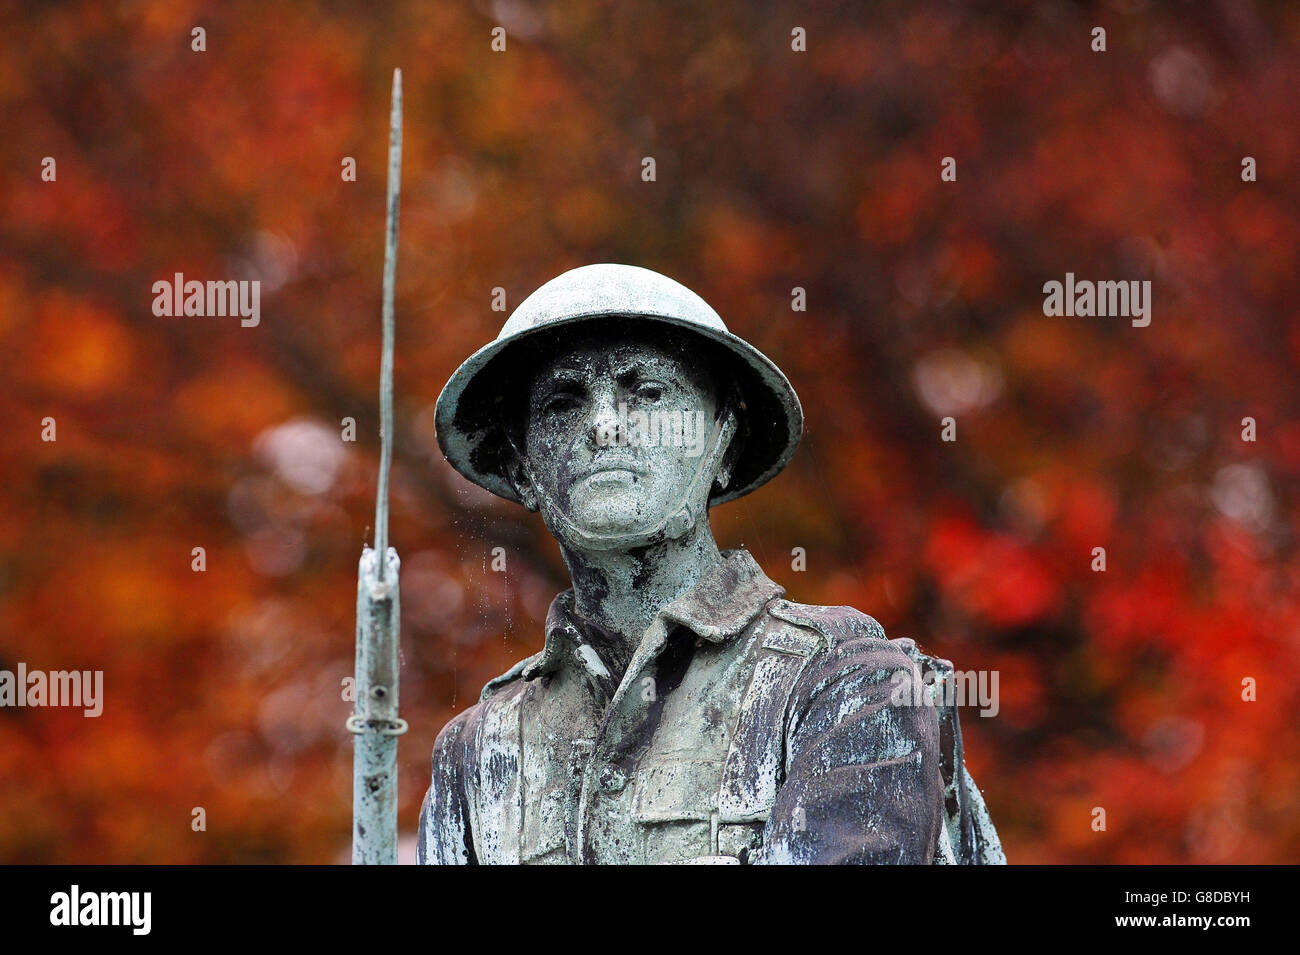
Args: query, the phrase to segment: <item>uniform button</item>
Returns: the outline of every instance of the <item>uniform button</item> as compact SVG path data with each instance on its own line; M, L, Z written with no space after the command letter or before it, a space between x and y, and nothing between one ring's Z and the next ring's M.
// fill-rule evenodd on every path
M626 787L628 780L626 773L619 767L614 765L606 765L602 770L599 777L599 783L603 791L607 793L618 793Z

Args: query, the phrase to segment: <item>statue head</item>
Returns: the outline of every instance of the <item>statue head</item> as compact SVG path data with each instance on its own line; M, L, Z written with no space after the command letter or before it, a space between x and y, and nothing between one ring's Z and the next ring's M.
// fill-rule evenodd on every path
M655 272L623 265L596 265L572 270L543 285L516 309L496 339L465 362L443 389L436 411L437 438L449 462L467 479L540 513L560 542L582 549L630 548L688 534L713 504L745 494L778 473L793 452L802 431L802 413L794 391L776 366L749 344L729 333L716 313L692 291Z
M669 328L655 328L636 322L610 322L563 337L537 353L536 368L515 404L516 416L505 424L514 458L506 473L521 501L531 510L540 510L554 536L573 548L599 550L642 546L688 534L707 511L710 494L725 490L745 436L738 432L738 395L725 363L709 360L683 336Z

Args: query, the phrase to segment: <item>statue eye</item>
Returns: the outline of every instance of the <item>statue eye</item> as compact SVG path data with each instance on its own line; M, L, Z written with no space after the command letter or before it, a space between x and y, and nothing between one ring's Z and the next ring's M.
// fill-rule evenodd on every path
M651 381L641 383L637 386L634 392L636 397L649 401L659 401L664 395L665 387L658 382Z
M576 396L568 393L560 393L551 396L544 400L541 407L542 412L549 415L564 414L574 409L578 403Z

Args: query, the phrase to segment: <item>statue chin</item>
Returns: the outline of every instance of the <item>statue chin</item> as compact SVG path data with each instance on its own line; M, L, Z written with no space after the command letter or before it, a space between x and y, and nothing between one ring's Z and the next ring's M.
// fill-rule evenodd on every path
M571 519L574 525L582 532L594 535L623 537L631 540L652 533L660 522L648 519L643 516L622 515L605 513L598 515L575 514Z
M632 478L630 472L602 473L577 480L569 486L566 494L553 496L542 494L541 512L552 535L569 546L579 550L614 550L641 547L657 543L669 537L679 537L692 526L700 510L684 512L680 502L687 492L686 488L667 487Z
M600 549L619 546L632 547L650 543L649 538L661 535L663 530L663 514L647 513L638 506L640 502L630 501L606 501L592 500L572 503L563 516L570 527L553 526L559 522L546 521L552 533L569 545L579 549L590 549L598 538L606 546Z

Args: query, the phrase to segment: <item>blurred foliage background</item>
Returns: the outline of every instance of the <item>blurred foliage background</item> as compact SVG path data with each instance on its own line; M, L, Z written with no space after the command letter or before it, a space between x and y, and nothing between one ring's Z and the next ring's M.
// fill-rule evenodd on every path
M406 97L392 538L403 557L401 829L410 850L434 735L492 677L541 645L544 611L568 578L541 520L469 486L443 463L432 434L432 403L455 365L499 330L490 290L504 287L510 309L544 280L579 264L615 260L657 269L689 285L784 368L806 405L808 433L790 468L758 493L713 512L720 544L748 547L795 601L854 605L962 668L1000 671L1001 713L989 720L964 710L968 757L1013 862L1288 862L1300 857L1300 557L1296 546L1300 427L1296 109L1300 5L1243 2L846 3L227 2L7 3L0 14L0 341L0 668L104 670L106 704L99 720L75 710L0 709L0 860L11 862L335 862L348 858L351 751L340 684L352 671L356 561L373 519L385 155L391 68L403 67ZM1082 279L1151 279L1154 320L1044 317L1042 285L1070 271ZM262 322L153 316L153 281L186 277L262 281ZM958 160L958 182L940 182L942 157ZM507 548L508 572L490 572L494 546ZM958 420L957 442L939 440L944 415ZM791 52L793 27L807 29L808 53ZM1242 157L1257 159L1258 182L1241 181ZM1258 680L1258 702L1242 702L1242 678ZM1093 26L1107 29L1107 52L1091 51ZM807 289L808 311L790 310L793 287ZM57 442L40 440L43 417L57 419ZM40 180L44 156L57 159L57 182ZM507 52L490 50L495 25L507 29ZM656 158L657 182L640 180L644 156ZM1258 441L1242 441L1242 418L1257 419ZM193 547L206 548L207 572L191 571ZM357 420L358 443L339 439L347 416ZM807 572L791 570L792 548L807 550ZM1107 548L1107 571L1090 570L1096 546ZM206 29L206 52L191 50L193 27Z

